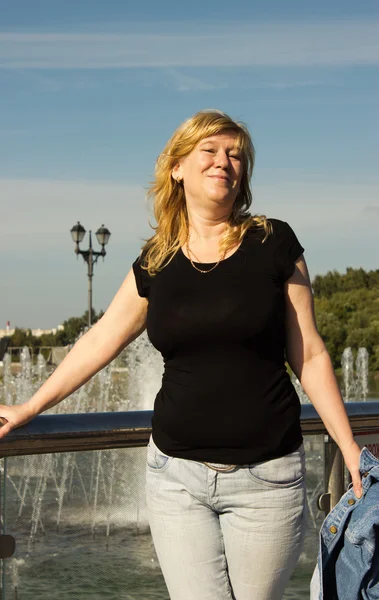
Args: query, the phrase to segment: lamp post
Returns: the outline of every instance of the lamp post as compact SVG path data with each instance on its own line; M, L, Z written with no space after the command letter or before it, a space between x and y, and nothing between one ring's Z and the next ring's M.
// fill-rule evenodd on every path
M111 233L103 224L96 233L97 240L102 247L100 251L94 251L92 247L92 232L89 230L89 246L88 250L81 250L78 245L83 241L86 231L79 221L72 227L71 231L72 239L76 245L74 250L77 255L82 255L84 260L88 266L88 322L89 328L92 324L92 287L93 267L96 263L100 255L104 258L106 254L105 247L109 240Z

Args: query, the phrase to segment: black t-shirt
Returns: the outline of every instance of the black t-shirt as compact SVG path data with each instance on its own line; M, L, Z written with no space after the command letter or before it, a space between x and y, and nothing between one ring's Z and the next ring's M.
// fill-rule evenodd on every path
M296 450L302 442L300 422L300 402L285 367L284 282L294 273L294 264L304 250L288 223L270 218L274 231L263 244L263 229L253 228L248 230L238 250L206 275L198 272L180 249L169 264L153 277L140 267L143 255L134 262L133 267L139 294L148 298L147 333L154 347L162 353L164 364L162 386L155 399L152 432L155 443L166 454L187 459L230 464L247 464L282 456ZM194 264L208 270L214 263Z

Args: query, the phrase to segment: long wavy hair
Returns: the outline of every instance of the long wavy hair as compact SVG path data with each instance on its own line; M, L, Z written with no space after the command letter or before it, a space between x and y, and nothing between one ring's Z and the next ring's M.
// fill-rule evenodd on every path
M155 178L152 182L148 191L148 197L153 203L154 216L158 225L152 227L155 231L154 235L148 239L142 249L143 260L141 265L152 277L168 264L181 247L186 243L189 235L189 223L183 184L173 179L172 172L175 165L189 154L202 139L228 130L236 133L236 144L242 155L243 171L239 191L226 224L227 228L220 242L220 251L221 255L241 242L247 230L252 227L262 228L264 232L263 243L272 232L272 225L263 215L251 215L248 211L253 201L249 183L254 169L255 151L248 129L243 123L234 121L226 114L217 110L204 110L198 112L178 127L157 159L155 170Z

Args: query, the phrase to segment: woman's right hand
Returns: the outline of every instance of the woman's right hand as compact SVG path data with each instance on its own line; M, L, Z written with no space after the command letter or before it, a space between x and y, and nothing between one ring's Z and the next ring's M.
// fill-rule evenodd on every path
M27 403L24 404L8 406L6 405L0 405L0 439L4 437L12 430L25 424L31 420L35 416L29 408Z

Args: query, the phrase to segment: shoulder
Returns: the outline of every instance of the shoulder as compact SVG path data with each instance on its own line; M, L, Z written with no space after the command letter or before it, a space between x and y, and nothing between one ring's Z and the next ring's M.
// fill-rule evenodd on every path
M263 242L265 240L265 244L267 244L271 247L279 246L287 241L293 241L297 236L288 222L275 218L267 217L266 220L269 227L269 235L265 238L265 232L262 226L256 226L254 223L247 232L247 236L256 239L258 239Z
M272 228L272 233L270 237L279 245L286 244L294 245L295 241L298 245L300 245L296 234L294 230L288 222L275 218L268 218L267 221L271 224Z
M138 292L141 297L148 297L151 283L151 278L146 268L146 262L145 258L146 254L144 251L141 251L140 255L136 258L132 265L133 271L135 276L137 287Z
M304 252L304 248L299 241L297 236L288 222L275 218L269 218L268 220L272 226L272 232L267 241L271 246L274 255L277 268L284 280L286 280L293 274L295 267L295 263L297 260Z
M272 226L272 235L277 238L280 237L284 237L293 233L293 229L292 228L287 221L285 221L275 218L270 218L272 217L266 219Z
M269 227L271 226L271 230L270 234L267 239L274 237L277 238L281 236L288 234L293 231L291 227L287 222L277 218L270 217L266 217L266 221ZM258 235L262 232L264 237L264 230L262 226L252 222L252 224L246 233L250 236L253 235Z

